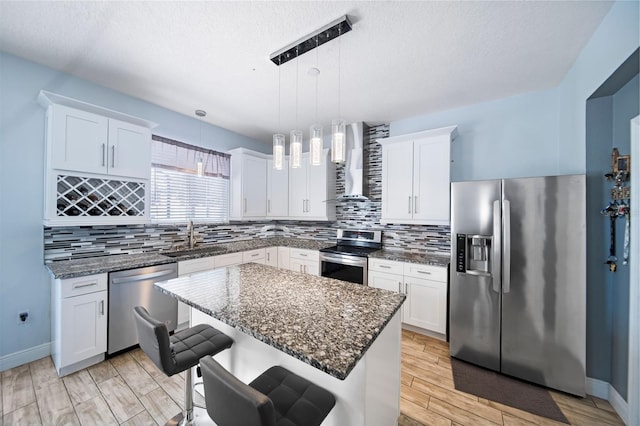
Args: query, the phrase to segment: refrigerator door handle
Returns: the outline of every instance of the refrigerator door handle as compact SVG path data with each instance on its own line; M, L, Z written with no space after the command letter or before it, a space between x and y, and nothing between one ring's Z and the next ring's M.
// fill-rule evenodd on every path
M500 293L501 283L500 267L502 260L502 251L501 253L502 239L501 207L499 199L493 202L493 239L491 269L493 277L493 289L496 293Z
M510 235L511 231L510 220L510 200L503 200L503 241L502 245L503 249L502 258L502 263L503 291L505 294L510 292Z

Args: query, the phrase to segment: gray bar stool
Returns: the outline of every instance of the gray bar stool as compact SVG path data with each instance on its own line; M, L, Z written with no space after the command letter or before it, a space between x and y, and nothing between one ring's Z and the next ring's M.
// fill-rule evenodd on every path
M211 357L205 357L199 361L203 377L207 413L218 426L319 426L335 405L335 398L333 394L305 379L279 366L271 367L248 385L244 384Z
M193 425L193 394L192 373L191 369L197 365L202 357L214 355L225 349L230 348L234 341L228 336L216 329L208 325L202 324L177 332L170 336L165 324L154 319L144 307L137 305L134 309L134 314L140 347L159 369L169 376L186 370L184 392L184 410L165 423L169 425Z

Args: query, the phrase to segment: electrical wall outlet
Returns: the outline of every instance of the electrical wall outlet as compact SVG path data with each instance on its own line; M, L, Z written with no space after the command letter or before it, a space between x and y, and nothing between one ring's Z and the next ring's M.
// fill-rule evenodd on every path
M17 315L17 320L18 324L25 324L30 322L30 314L28 310L21 310L23 311L19 311Z

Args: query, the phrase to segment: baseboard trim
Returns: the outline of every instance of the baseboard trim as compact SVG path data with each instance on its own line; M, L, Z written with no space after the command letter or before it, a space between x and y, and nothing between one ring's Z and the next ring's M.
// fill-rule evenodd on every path
M625 424L628 424L628 403L620 395L614 387L607 382L598 379L590 378L586 378L586 390L587 394L609 401L612 406Z
M43 358L51 354L51 344L48 342L43 344L19 351L0 357L0 372Z
M621 396L616 389L610 386L610 398L608 399L612 406L627 426L629 423L629 416L628 403Z
M608 401L610 397L610 383L597 379L587 377L586 382L586 393Z

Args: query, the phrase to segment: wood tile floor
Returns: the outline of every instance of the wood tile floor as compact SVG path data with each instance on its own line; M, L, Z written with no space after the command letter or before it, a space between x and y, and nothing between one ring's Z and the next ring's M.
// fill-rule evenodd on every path
M401 424L406 426L427 425L501 425L510 426L533 425L564 425L564 424L504 405L455 390L452 376L448 344L442 341L405 330L402 331L402 347ZM571 425L625 425L608 402L595 397L578 398L559 392L549 391Z
M162 425L180 410L183 402L183 377L177 375L169 378L159 371L139 348L63 378L57 376L50 357L2 372L0 376L0 426L35 425ZM562 424L465 393L454 390L447 343L403 330L402 353L401 426L439 425L541 425ZM623 425L607 401L592 397L581 399L552 391L553 397L572 425Z

